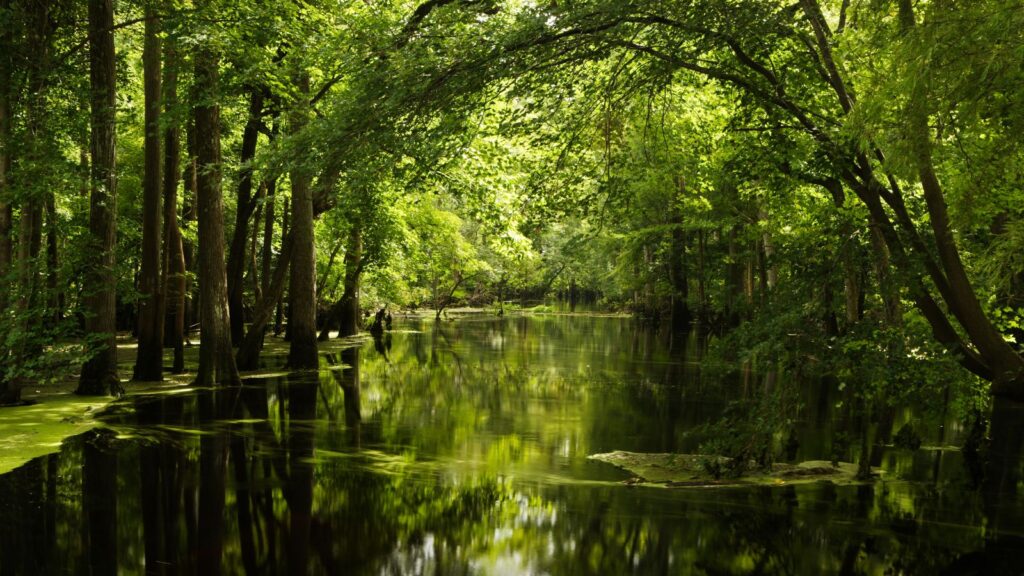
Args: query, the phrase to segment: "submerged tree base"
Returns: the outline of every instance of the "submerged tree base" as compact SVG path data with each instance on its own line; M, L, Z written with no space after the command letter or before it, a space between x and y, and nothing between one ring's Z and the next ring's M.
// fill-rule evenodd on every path
M732 459L722 456L694 454L616 452L588 455L588 459L607 463L631 473L635 477L625 480L625 484L663 485L673 487L695 487L798 484L825 481L837 484L855 484L863 481L857 478L858 468L856 464L847 462L834 463L820 460L807 461L797 464L775 463L768 469L752 469L747 473L732 478L712 472L730 463ZM874 475L882 474L879 469L871 469Z

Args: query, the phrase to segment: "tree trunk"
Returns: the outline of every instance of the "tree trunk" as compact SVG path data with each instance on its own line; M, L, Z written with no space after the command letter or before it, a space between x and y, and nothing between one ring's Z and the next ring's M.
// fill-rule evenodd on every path
M163 285L165 308L165 324L164 343L174 349L172 372L176 374L185 372L184 359L186 276L183 241L178 221L177 204L177 193L180 174L180 128L175 121L167 125L164 135L164 179L163 183L164 205L164 232ZM178 62L176 48L172 42L168 42L165 55L164 79L163 84L165 104L169 110L177 104Z
M269 289L271 278L271 270L273 254L273 243L275 220L276 186L277 184L276 178L270 178L266 185L267 192L265 197L264 216L265 220L263 234L261 260L261 293L265 294Z
M727 322L731 325L738 325L740 318L739 312L741 299L744 289L744 270L740 261L739 244L737 240L740 225L735 225L730 228L728 235L728 262L726 266L726 310Z
M155 3L148 2L145 9L146 16L143 55L143 67L145 110L142 233L142 250L139 292L138 348L132 380L151 381L162 381L163 339L163 301L160 283L161 267L160 261L161 227L161 160L160 137L161 89L161 48Z
M12 26L6 26L0 36L0 313L5 312L10 302L12 282L11 271L13 252L12 234L13 228L13 208L9 194L8 181L12 158L10 141L11 135L11 126L10 93L12 69L11 55L13 50L13 41ZM20 400L20 390L0 373L0 404L15 403ZM0 4L0 10L9 10L10 0L3 0ZM1 351L0 361L8 361L10 351Z
M231 344L230 322L224 254L224 234L221 177L220 111L218 102L219 58L212 45L200 43L197 47L194 57L195 83L198 104L194 107L197 171L196 206L198 210L198 266L200 289L201 326L199 363L196 384L201 386L236 385L240 383Z
M361 229L355 225L350 233L349 244L344 255L345 273L343 283L343 293L340 299L332 310L320 336L320 341L326 341L329 336L329 331L332 325L338 325L339 337L351 336L358 333L359 307L359 282L363 266L362 259L362 240Z
M312 177L301 163L291 172L292 192L292 224L293 250L289 288L289 323L290 343L288 366L294 369L314 369L318 367L318 351L316 327L315 247L314 236L313 202L311 181ZM309 76L303 72L296 79L299 95L292 121L292 130L297 133L303 128L308 120L308 108Z
M844 219L839 226L840 242L839 256L842 262L844 287L845 321L847 326L851 326L861 319L861 298L860 267L858 263L858 247L854 234L854 229L850 222ZM830 192L835 207L841 210L846 205L846 196L842 183L838 180L833 179L822 182L823 187Z
M698 260L697 264L698 270L697 298L698 314L701 319L706 315L707 309L706 280L705 265L706 243L706 232L701 228L698 232L698 252L697 256Z
M42 211L38 199L28 198L22 206L19 226L18 255L19 283L20 287L19 310L19 315L23 317L22 328L27 333L36 333L39 328L37 308L39 296L38 260L41 244ZM26 351L27 354L35 354L40 351Z
M196 192L198 185L198 164L196 156L195 131L194 121L190 121L186 131L187 159L187 166L183 175L184 185L182 203L181 226L184 230L195 230L194 225L196 221ZM183 256L186 272L185 311L184 315L185 331L184 335L186 343L190 343L190 335L192 328L198 323L197 312L198 314L196 282L192 280L195 276L197 264L195 250L195 243L183 234L182 238Z
M870 228L871 243L875 254L875 272L879 285L879 293L883 301L885 322L891 329L902 325L902 308L900 294L900 288L892 273L889 249L877 223L872 222Z
M935 171L932 156L931 130L928 124L927 91L927 79L922 78L914 83L909 94L906 111L909 142L920 180L939 259L947 279L952 297L947 304L989 366L993 377L993 394L1024 398L1024 358L1013 349L991 322L980 303L964 268L950 223L944 193ZM910 0L899 0L900 21L905 33L909 33L915 25L915 18Z
M755 241L748 244L747 252L744 258L743 287L747 313L753 310L755 282L755 260L758 249Z
M674 214L673 222L674 226L671 233L668 270L670 284L672 288L670 316L673 330L679 331L688 329L691 320L691 316L688 303L689 295L689 281L687 271L686 253L687 235L683 227L682 217L677 210L673 210ZM575 302L575 282L573 282L571 298L574 308Z
M48 109L46 105L51 71L51 57L53 46L53 32L52 3L47 0L26 4L28 23L25 33L25 41L28 53L32 55L26 71L26 94L33 95L25 99L23 157L18 159L23 168L22 178L28 181L37 180L41 182L50 175L47 169L47 135L51 132L47 117ZM40 306L41 280L39 276L43 203L45 186L28 186L21 197L19 232L17 252L17 284L20 291L17 303L17 313L21 331L25 334L39 334L43 316ZM30 358L42 353L42 348L37 339L23 346L17 353L23 358Z
M237 367L242 370L254 370L258 368L260 352L264 341L264 332L275 310L279 305L288 275L289 264L292 257L292 248L293 244L291 236L286 236L282 241L281 253L270 284L263 293L263 298L257 305L250 328L239 347L237 355Z
M13 251L12 235L13 227L13 208L8 187L9 173L11 167L12 155L10 142L11 134L11 83L12 69L11 54L13 50L12 26L6 26L0 38L0 311L4 310L8 302L8 287L12 285L7 277L11 270ZM0 10L9 10L10 0L3 0L0 4Z
M278 297L276 308L274 332L275 336L281 334L283 329L284 305L282 292ZM286 196L284 200L284 207L282 218L282 237L289 235L289 221L290 215L289 200Z
M261 222L263 207L266 198L267 186L265 181L260 184L257 198L256 209L253 216L253 224L251 227L251 237L249 241L249 254L248 258L249 268L249 278L251 283L255 302L262 298L262 284L259 275L259 268L258 261L260 228L258 224Z
M767 229L763 232L761 241L762 255L762 262L764 270L763 281L765 287L769 291L774 289L778 280L778 272L773 262L775 249L773 240L770 233ZM767 210L760 208L758 217L760 221L767 223L769 218Z
M121 392L117 369L116 324L116 279L114 265L116 238L116 162L115 149L116 75L113 30L113 0L88 0L89 24L91 104L91 182L88 254L93 258L85 272L86 278L84 284L89 291L85 296L87 342L91 356L82 369L76 394L101 395L110 392L117 394Z
M253 161L259 137L259 125L263 108L264 92L259 88L253 88L250 93L248 116L241 142L239 179L238 183L235 226L228 256L227 271L228 298L231 321L231 338L233 343L240 344L244 335L244 289L245 257L249 221L253 213L254 205L252 198Z
M59 285L59 236L55 196L53 192L48 192L45 201L46 229L46 273L47 313L46 318L47 322L55 326L61 321L63 314L64 297Z

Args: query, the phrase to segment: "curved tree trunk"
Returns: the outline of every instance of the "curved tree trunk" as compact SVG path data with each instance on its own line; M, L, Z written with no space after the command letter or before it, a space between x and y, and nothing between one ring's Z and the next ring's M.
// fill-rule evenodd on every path
M993 393L1000 395L1024 398L1024 357L1015 351L990 321L979 301L963 265L949 219L944 192L935 171L932 156L931 130L928 124L927 80L921 79L913 83L906 110L909 142L920 180L939 259L947 280L952 297L948 299L947 304L989 367L993 378ZM907 34L916 26L911 0L900 0L899 7L901 25Z
M292 254L293 241L290 235L283 239L281 253L270 284L263 293L263 298L257 305L250 328L239 347L236 362L240 370L254 370L258 368L260 352L264 342L265 330L271 319L283 293L288 274L287 274Z
M231 321L231 339L236 345L240 343L244 335L244 289L245 257L249 221L253 214L255 203L252 198L253 162L258 141L260 118L263 110L264 92L259 88L253 88L250 93L248 117L243 133L241 145L240 158L241 165L238 183L235 226L228 256L227 273L228 298Z
M113 27L113 0L89 0L89 29L92 127L91 132L91 171L92 179L89 222L90 240L89 252L95 259L86 270L85 284L91 292L86 294L86 331L92 357L83 366L76 394L99 395L121 391L117 370L116 327L116 278L114 272L114 255L116 236L116 204L115 137L116 84Z

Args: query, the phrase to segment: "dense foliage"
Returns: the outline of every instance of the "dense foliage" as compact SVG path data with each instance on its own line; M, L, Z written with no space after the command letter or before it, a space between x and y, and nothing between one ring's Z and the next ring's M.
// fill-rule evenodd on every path
M680 330L694 325L726 335L721 353L762 373L806 373L834 378L861 394L861 413L873 414L907 395L930 398L953 387L963 399L988 391L1004 397L1024 397L1024 231L1021 160L1024 13L1014 1L941 2L820 0L731 2L631 0L556 2L455 0L273 3L103 1L4 1L0 9L0 309L0 401L15 402L24 383L68 378L85 362L81 392L106 392L112 368L95 364L113 344L103 318L140 337L136 379L161 378L144 350L176 348L175 371L184 370L180 344L195 326L204 333L199 381L234 382L233 343L241 368L253 367L266 331L289 326L293 366L316 365L314 331L354 333L365 311L456 307L588 306L634 313L655 325ZM116 94L115 134L105 135L103 98ZM106 144L116 151L115 177L106 179ZM115 49L106 62L101 40L111 35ZM113 83L103 81L104 64L114 65ZM96 20L113 8L113 26ZM97 368L102 386L85 381Z

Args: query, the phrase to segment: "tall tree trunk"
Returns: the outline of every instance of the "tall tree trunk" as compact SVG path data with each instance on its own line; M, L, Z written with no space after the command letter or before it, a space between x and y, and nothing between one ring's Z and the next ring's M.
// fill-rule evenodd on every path
M86 274L85 285L89 291L85 296L87 339L91 356L82 369L76 394L101 395L110 392L117 394L121 392L117 369L116 324L116 279L114 265L116 234L116 173L115 146L116 78L113 27L113 0L88 0L89 26L91 101L91 146L90 239L89 254L94 255Z
M267 185L264 180L259 187L258 198L255 212L253 216L253 224L251 227L251 237L249 243L249 275L255 301L259 301L262 297L262 284L259 275L258 257L259 251L259 238L260 228L258 224L261 222L264 203L266 198L267 189Z
M41 244L42 211L38 199L28 198L22 206L19 226L18 255L19 281L20 289L19 312L23 319L23 329L28 333L36 333L39 328L37 309L40 289L38 274L39 265L38 260ZM31 354L39 353L34 350Z
M697 299L698 313L699 317L703 319L707 311L706 277L705 270L706 238L706 233L702 228L698 231L697 250L698 248L697 260L698 273L697 286Z
M280 334L283 329L283 319L284 315L283 311L284 305L282 292L278 297L276 308L274 332L275 336ZM289 230L289 223L290 215L289 200L286 196L284 200L284 207L282 219L282 237L288 236Z
M197 171L196 205L198 210L198 267L200 287L201 325L199 363L196 384L203 386L240 384L231 344L230 321L227 299L227 285L224 255L224 234L221 177L220 111L218 102L219 58L211 44L201 43L194 54L195 86L198 104L194 107Z
M0 312L6 307L9 295L7 291L10 284L7 277L10 272L13 254L12 232L13 228L13 210L8 183L12 159L11 142L11 88L13 40L12 26L6 26L0 36ZM11 0L3 0L0 4L0 10L9 10Z
M143 57L144 95L145 103L143 199L142 226L142 251L139 293L138 347L133 376L133 380L152 381L162 381L163 337L162 293L160 284L161 266L161 160L160 137L161 95L161 44L155 3L147 2L145 9L146 18Z
M187 159L187 166L183 174L184 186L182 204L181 227L186 230L195 230L194 226L196 221L196 192L198 184L198 177L195 138L195 121L190 121L186 131ZM198 293L193 279L195 275L197 265L195 251L195 243L183 234L183 255L186 271L185 316L185 342L190 342L189 336L191 330L198 322Z
M266 185L266 193L264 205L264 216L265 218L261 251L261 293L265 294L269 289L271 278L271 270L273 254L273 243L275 220L275 211L277 178L270 178Z
M180 174L180 129L176 120L167 124L164 135L164 179L163 183L164 205L164 230L163 285L165 308L165 344L173 348L174 354L172 372L177 374L185 371L184 356L186 277L183 241L177 215L177 193ZM168 42L165 54L164 78L163 85L165 106L171 111L177 104L177 90L178 64L176 48L173 42Z
M255 204L252 199L253 162L257 145L265 91L258 87L251 90L250 95L248 117L243 133L241 145L240 158L241 165L238 182L235 226L228 255L227 272L228 300L231 319L231 339L236 345L241 343L244 333L244 289L245 251L248 234L248 226Z
M41 247L43 200L47 191L45 183L50 174L47 168L46 146L49 132L46 101L50 81L53 32L52 3L48 0L41 0L25 6L28 18L25 41L28 53L32 55L26 71L27 93L33 96L26 99L25 116L24 157L19 159L23 169L22 181L36 183L36 186L26 186L22 196L17 255L18 286L20 291L17 303L21 331L26 334L38 334L42 327L41 322L43 315L40 309L40 294L42 290L39 255ZM41 346L35 341L22 347L19 353L23 358L30 358L42 353Z
M674 226L671 233L668 268L670 284L672 288L670 316L671 325L674 330L687 330L691 320L691 316L688 303L689 297L689 283L686 258L687 232L682 228L683 224L682 217L678 210L673 210L673 217L672 222ZM575 305L575 281L573 281L571 291L572 304Z
M56 200L53 192L48 192L45 201L46 229L46 256L47 322L57 325L62 320L64 300L63 293L59 286L59 229L56 208Z
M728 234L727 246L729 259L726 268L726 308L727 322L731 325L739 324L740 316L739 312L741 299L744 290L744 270L741 263L739 245L737 238L740 227L738 224L731 227Z
M12 159L11 144L11 111L10 107L12 66L13 39L12 26L5 26L0 35L0 313L5 312L10 302L12 282L11 269L13 254L12 232L13 228L13 208L10 196L9 183L9 173ZM0 373L0 404L15 403L20 400L20 390ZM11 350L0 351L0 361L8 362ZM0 10L9 10L10 0L1 0Z
M363 258L363 246L361 229L357 226L353 231L350 242L350 246L345 255L345 276L342 300L342 309L339 330L339 337L355 335L359 333L360 307L359 293L361 273L364 267Z
M289 288L289 322L290 344L288 366L294 369L314 369L318 367L318 349L316 327L316 314L315 255L312 178L307 169L300 163L291 173L292 191L292 224L293 250ZM303 128L308 120L309 75L302 71L296 79L299 94L292 120L292 130L297 133Z
M743 278L743 288L747 311L748 315L753 310L755 282L755 261L758 250L756 240L748 244L747 252L744 259Z
M778 272L776 267L773 262L774 252L774 243L770 233L767 229L762 233L761 243L764 272L763 282L768 291L775 289L778 279ZM763 207L759 209L759 220L768 223L768 212Z
M854 227L841 215L845 219L840 223L839 230L841 244L840 249L840 257L843 269L844 289L845 321L847 326L851 326L860 320L862 313L860 302L862 293L860 265L858 263L858 247L854 234ZM830 192L835 207L841 211L846 203L846 196L841 180L831 179L822 182L823 187Z

